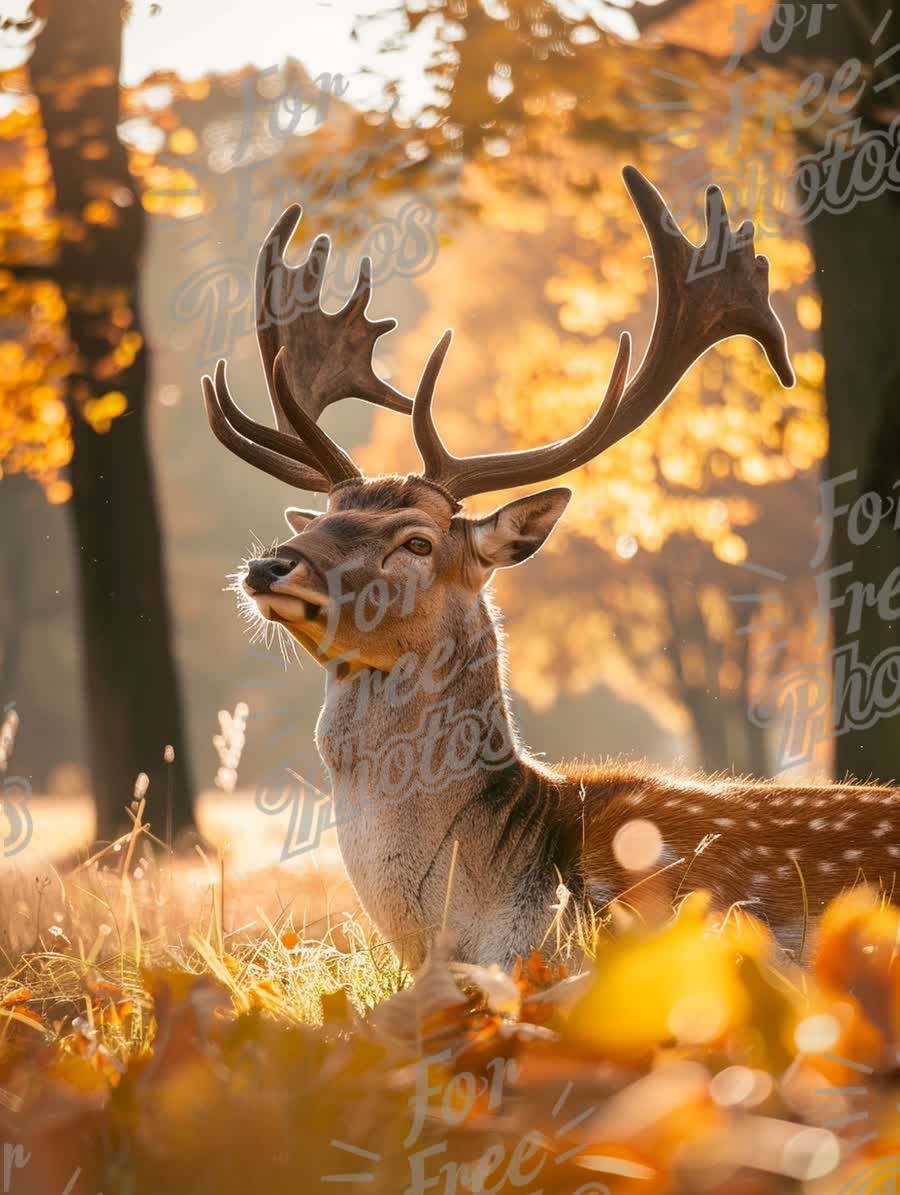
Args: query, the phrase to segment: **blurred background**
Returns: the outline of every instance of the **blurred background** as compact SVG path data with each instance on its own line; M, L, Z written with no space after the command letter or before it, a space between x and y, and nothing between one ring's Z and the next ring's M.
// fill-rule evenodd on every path
M400 326L377 344L380 372L408 394L443 328L457 329L438 394L441 431L455 453L526 448L572 432L588 419L605 387L620 330L631 329L639 361L652 322L656 288L645 235L620 179L623 164L636 163L666 195L688 236L701 241L704 186L722 184L733 225L755 219L757 251L770 257L773 304L787 330L798 386L783 391L754 343L735 339L708 353L648 425L566 480L576 489L568 515L540 557L496 581L508 636L516 714L526 743L547 759L627 755L670 765L774 775L784 771L786 726L805 739L786 775L898 775L896 629L890 601L830 609L816 580L830 565L849 565L833 594L852 580L881 593L900 561L892 511L900 421L900 231L893 133L900 97L900 20L876 0L804 5L706 1L504 0L258 0L250 7L191 0L4 1L0 47L0 683L7 781L30 786L36 846L60 854L120 830L137 783L155 833L169 838L190 824L195 800L206 837L242 840L266 860L278 859L302 781L326 788L312 743L323 673L250 639L227 584L251 546L284 537L283 507L318 503L245 466L214 441L201 402L199 376L226 356L232 392L256 419L270 419L253 327L252 273L258 244L287 202L303 204L296 256L323 230L336 239L325 303L333 311L350 294L361 252L375 259L374 316L396 315ZM323 423L370 473L418 469L407 420L352 400L327 411ZM865 494L862 520L837 519L829 558L816 562L821 481L830 477L843 505ZM830 674L848 650L871 671L829 696ZM879 139L862 178L848 149L865 137ZM875 718L863 717L877 661L886 660ZM800 168L827 155L832 173Z

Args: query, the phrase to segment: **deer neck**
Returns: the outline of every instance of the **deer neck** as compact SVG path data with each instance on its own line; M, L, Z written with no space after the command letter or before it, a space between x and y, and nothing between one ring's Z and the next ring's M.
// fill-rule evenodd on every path
M540 791L542 778L522 756L502 680L503 662L489 605L481 601L474 621L434 646L425 660L404 656L388 674L365 669L343 679L330 673L316 737L320 753L331 774L338 838L346 868L369 915L406 961L419 962L431 931L443 921L454 849L456 854L448 916L462 955L475 959L504 950L504 943L475 941L476 936L495 932L501 906L521 900L522 875L533 870L547 843L549 830ZM514 917L541 919L533 909L522 907Z

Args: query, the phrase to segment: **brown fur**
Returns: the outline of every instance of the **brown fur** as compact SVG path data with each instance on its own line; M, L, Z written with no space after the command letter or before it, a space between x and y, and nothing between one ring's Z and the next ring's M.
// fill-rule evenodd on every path
M586 884L615 894L637 885L635 893L643 887L645 873L623 869L612 848L616 834L626 823L647 818L658 828L667 855L649 873L672 864L664 875L655 875L654 888L675 897L695 889L709 890L718 909L739 905L769 924L785 945L796 947L803 929L804 889L811 919L838 893L863 880L893 895L900 866L900 800L896 788L853 784L796 785L723 775L718 777L689 776L682 779L647 768L613 766L563 769L569 774L561 804L570 835L577 837L581 818L579 789L584 787L584 849L580 868ZM715 836L704 849L697 852L707 836Z

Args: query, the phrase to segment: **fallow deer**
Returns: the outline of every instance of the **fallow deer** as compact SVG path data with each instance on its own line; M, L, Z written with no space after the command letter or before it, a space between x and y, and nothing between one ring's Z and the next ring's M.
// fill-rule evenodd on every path
M571 472L639 426L665 400L694 361L724 338L743 334L758 341L783 386L794 385L784 331L769 301L768 260L755 254L751 222L732 232L719 188L706 191L706 242L698 249L683 235L659 193L633 166L623 177L650 241L657 280L657 313L645 357L629 381L630 338L623 332L606 394L586 427L561 441L533 450L461 458L449 453L435 427L431 402L453 332L446 332L429 357L413 400L379 378L371 361L374 342L397 322L367 319L372 267L364 258L354 293L339 313L325 313L319 300L331 242L318 237L301 267L289 267L283 257L302 213L296 204L282 213L260 250L256 279L259 346L277 430L245 415L229 393L224 360L202 384L209 422L220 442L246 461L298 489L327 493L326 511L286 510L293 537L243 568L241 588L255 615L281 625L326 670L325 697L316 732L317 746L331 775L339 844L350 879L374 924L409 964L422 960L430 933L446 919L462 961L506 964L543 943L561 881L576 900L603 906L673 864L677 890L705 888L723 910L738 901L769 923L784 945L796 947L805 906L812 916L833 896L862 877L892 893L900 858L900 809L895 788L847 785L805 787L735 778L683 779L642 766L544 766L519 744L504 686L504 657L487 588L496 569L521 564L542 547L572 495L562 486L513 500L483 518L466 515L461 502L472 495L538 483ZM424 468L421 475L366 477L316 422L327 405L351 395L408 415Z

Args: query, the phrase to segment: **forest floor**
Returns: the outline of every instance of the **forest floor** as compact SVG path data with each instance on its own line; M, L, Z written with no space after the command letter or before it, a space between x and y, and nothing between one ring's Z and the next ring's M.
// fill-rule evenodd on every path
M0 870L0 1192L6 1195L157 1195L164 1191L225 1195L241 1192L509 1193L603 1195L649 1193L888 1192L900 1186L900 911L864 888L845 895L809 931L809 963L802 969L778 951L767 931L742 910L714 918L703 893L692 893L666 920L649 923L615 908L604 922L559 921L542 954L521 961L512 974L449 962L450 943L439 937L425 970L411 977L358 911L337 855L328 845L298 867L234 865L221 850L171 856L138 824L100 857L58 867L10 862Z

